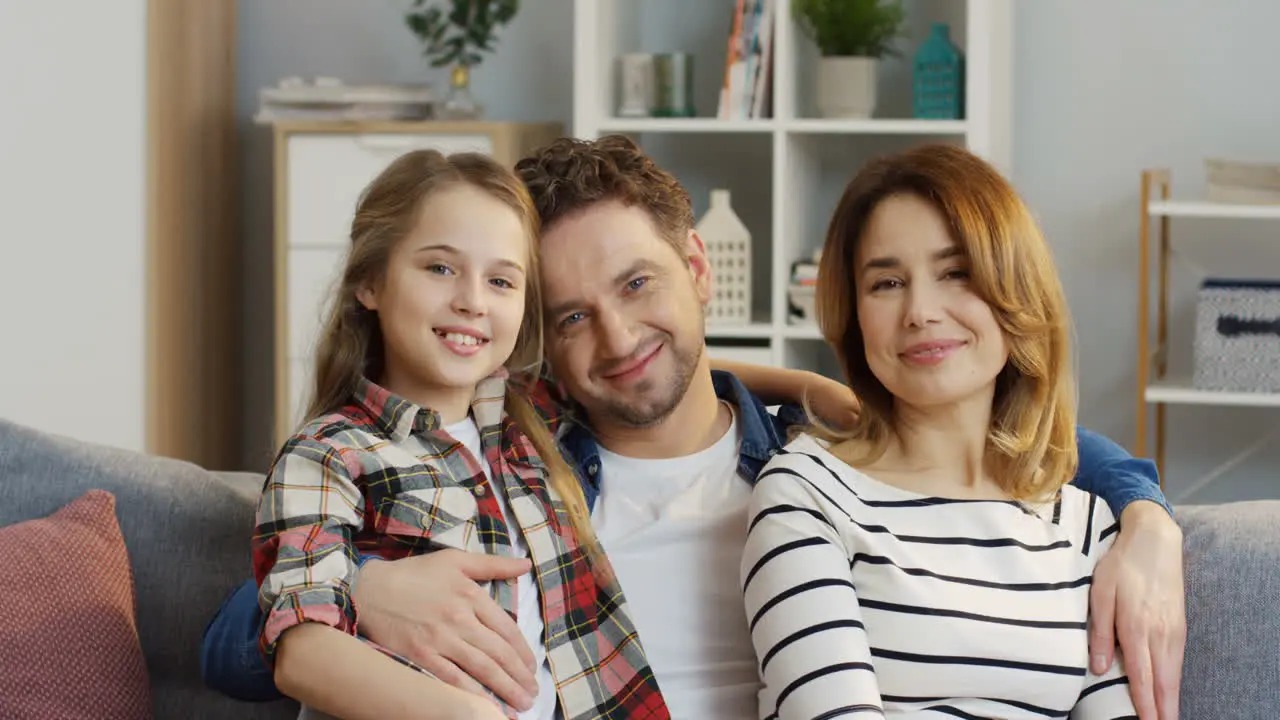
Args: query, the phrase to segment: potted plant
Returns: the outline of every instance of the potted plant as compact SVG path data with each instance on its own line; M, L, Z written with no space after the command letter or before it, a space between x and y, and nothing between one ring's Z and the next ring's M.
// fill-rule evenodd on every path
M498 30L512 20L518 11L518 0L413 0L412 9L404 16L407 26L423 44L423 55L430 59L431 67L451 66L450 94L438 116L447 119L474 119L482 115L482 109L472 98L469 87L470 69L483 61L482 53L494 51Z
M899 54L892 45L901 33L905 12L901 0L792 0L793 13L801 30L816 43L821 55L817 69L816 100L820 115L831 118L870 118L875 108L877 92L876 85L878 61L884 57Z

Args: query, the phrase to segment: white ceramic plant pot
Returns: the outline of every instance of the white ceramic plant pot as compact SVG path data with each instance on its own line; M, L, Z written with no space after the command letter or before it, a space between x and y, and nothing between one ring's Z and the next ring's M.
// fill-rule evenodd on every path
M877 59L872 57L823 57L818 60L816 87L816 102L821 116L825 118L870 118L875 110L877 91Z

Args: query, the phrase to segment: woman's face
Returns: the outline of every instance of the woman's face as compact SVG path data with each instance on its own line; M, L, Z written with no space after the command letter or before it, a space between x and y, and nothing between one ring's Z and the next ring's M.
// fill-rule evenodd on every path
M931 204L913 195L895 195L882 200L871 215L855 253L855 284L859 324L864 338L866 359L873 374L899 402L918 408L953 404L982 396L993 397L996 378L1009 358L1008 342L989 305L971 288L968 257L951 236L944 218Z

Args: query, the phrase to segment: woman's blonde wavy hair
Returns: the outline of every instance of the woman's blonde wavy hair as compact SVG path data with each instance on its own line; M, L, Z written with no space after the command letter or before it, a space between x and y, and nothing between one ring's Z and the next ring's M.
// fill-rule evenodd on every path
M543 355L541 280L536 243L540 222L527 188L515 175L488 155L468 152L446 155L434 150L415 150L398 157L362 191L350 230L351 244L335 297L321 331L316 354L314 384L305 422L339 410L351 402L362 375L379 384L385 369L383 342L376 312L367 310L357 299L357 291L383 281L393 247L411 233L422 206L436 192L461 185L473 186L507 205L519 215L528 239L525 308L517 341L506 365L514 378L537 378ZM561 499L579 544L591 560L602 561L580 484L542 420L514 381L508 383L505 409L534 446L549 472L548 483Z
M847 380L863 407L853 428L840 432L813 419L813 433L833 442L853 440L858 462L872 462L883 454L893 431L894 397L870 370L858 317L855 256L870 216L882 201L894 195L913 195L933 205L970 262L973 290L989 304L1009 343L1010 357L997 378L987 455L987 471L1016 500L1044 500L1073 478L1077 467L1075 385L1072 365L1070 320L1065 297L1050 249L1028 208L999 172L971 152L952 145L930 144L872 161L846 187L829 225L820 264L816 301L817 318L823 337L834 350Z

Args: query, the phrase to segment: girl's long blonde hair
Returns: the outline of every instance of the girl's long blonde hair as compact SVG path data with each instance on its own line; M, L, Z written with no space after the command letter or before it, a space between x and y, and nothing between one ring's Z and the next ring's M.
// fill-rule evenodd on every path
M885 451L893 426L893 396L870 370L858 319L855 256L869 217L884 198L908 193L929 203L940 213L971 264L972 288L989 304L1009 343L1010 357L998 377L988 438L987 470L1017 500L1045 499L1071 480L1077 468L1075 387L1070 345L1070 320L1064 293L1049 248L1032 215L1010 184L990 165L972 153L953 145L931 144L870 162L848 185L830 222L819 268L816 307L820 332L836 353L847 380L863 406L853 429L843 433L814 422L815 433L834 442L855 439L860 462L872 462Z
M350 231L351 244L338 287L318 340L313 391L306 415L308 421L339 410L350 403L362 376L379 383L385 370L383 342L376 312L367 310L357 299L357 290L377 285L385 276L392 249L411 232L422 206L433 193L449 187L469 184L511 207L520 217L528 239L525 305L521 328L506 368L514 375L538 377L543 355L541 280L536 242L540 222L525 184L490 156L479 153L443 154L434 150L415 150L398 157L366 187L359 200ZM579 481L543 421L515 383L508 383L505 408L522 433L528 437L548 470L548 484L561 499L575 535L588 558L603 562Z

